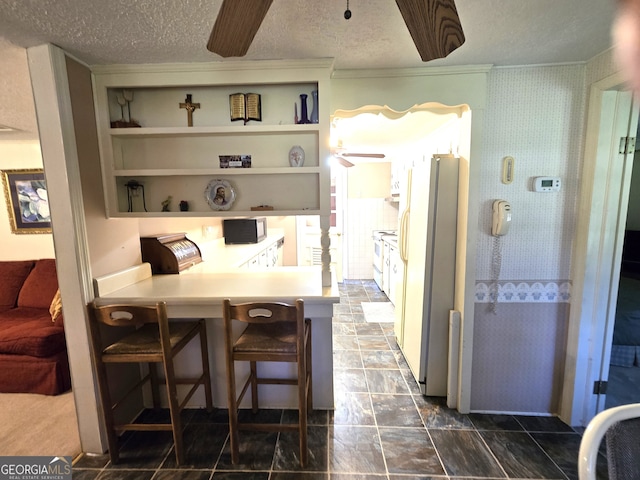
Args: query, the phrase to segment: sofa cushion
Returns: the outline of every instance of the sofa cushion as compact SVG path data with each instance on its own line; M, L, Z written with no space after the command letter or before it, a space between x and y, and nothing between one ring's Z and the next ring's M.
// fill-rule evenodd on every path
M53 259L41 259L36 261L33 268L24 282L19 294L17 303L18 307L42 308L48 310L55 294L58 289L58 285L55 260Z
M38 309L23 307L18 307L11 310L0 313L0 354L7 354L26 355L38 357L47 357L66 349L64 330L60 324L52 322L48 309Z
M0 261L0 311L15 307L18 295L25 280L28 276L34 265L34 261Z

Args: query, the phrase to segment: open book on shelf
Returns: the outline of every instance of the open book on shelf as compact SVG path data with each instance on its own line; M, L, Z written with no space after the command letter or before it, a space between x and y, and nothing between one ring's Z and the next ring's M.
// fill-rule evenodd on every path
M245 125L249 120L262 121L261 108L261 98L260 94L254 93L234 93L229 96L230 110L230 117L231 121L243 120Z

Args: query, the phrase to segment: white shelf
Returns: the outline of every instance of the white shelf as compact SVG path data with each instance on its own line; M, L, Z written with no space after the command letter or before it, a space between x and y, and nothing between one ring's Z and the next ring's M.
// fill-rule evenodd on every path
M168 176L227 176L250 175L287 175L310 174L317 174L321 171L320 167L306 167L286 167L264 168L220 168L198 169L120 169L112 171L115 177Z
M262 134L282 134L318 132L320 128L318 124L292 124L282 125L246 124L248 125L204 127L151 127L129 128L109 128L108 131L112 137L157 137L190 136L231 135Z
M163 212L159 211L155 212L118 212L111 215L111 217L124 218L170 218L225 217L244 217L267 216L284 216L307 215L320 215L322 211L313 209L301 210L245 210L211 211L207 212L203 211L177 211Z

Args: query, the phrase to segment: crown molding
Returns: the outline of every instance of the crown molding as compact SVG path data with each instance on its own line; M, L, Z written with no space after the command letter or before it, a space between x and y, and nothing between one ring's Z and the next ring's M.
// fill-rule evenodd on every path
M267 60L245 61L206 62L178 63L132 64L92 65L91 70L95 75L112 74L175 73L225 72L232 71L271 70L302 69L327 69L332 70L334 59L330 58L307 60Z
M484 65L476 65L443 67L422 67L408 68L386 69L354 69L334 70L331 76L332 79L375 78L403 77L422 76L453 75L487 73L494 67L490 64Z

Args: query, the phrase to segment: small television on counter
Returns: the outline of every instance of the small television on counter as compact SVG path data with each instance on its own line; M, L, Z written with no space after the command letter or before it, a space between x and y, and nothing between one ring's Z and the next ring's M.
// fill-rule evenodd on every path
M238 244L251 244L258 243L266 238L267 234L267 226L265 217L257 218L233 219L227 219L223 220L223 235L225 239L225 244L229 245Z

